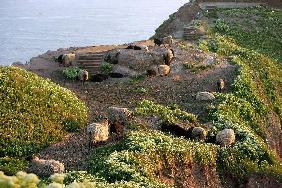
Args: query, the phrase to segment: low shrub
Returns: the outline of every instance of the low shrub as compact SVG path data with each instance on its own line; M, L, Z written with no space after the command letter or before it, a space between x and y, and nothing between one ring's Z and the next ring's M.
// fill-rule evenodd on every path
M101 73L106 74L107 74L111 73L113 69L113 65L109 63L104 63L100 65L100 69Z
M0 114L0 157L8 156L13 157L18 157L30 155L49 145L62 139L67 133L64 129L64 122L68 121L77 122L80 126L84 126L86 123L88 110L84 103L77 98L72 92L54 83L47 79L44 79L34 74L19 68L13 67L0 67L0 99L1 103Z
M197 117L193 114L191 114L181 110L178 108L168 106L168 107L160 105L148 100L144 100L139 103L137 108L134 110L138 113L136 114L147 115L158 115L164 121L169 123L173 123L181 121L186 121L190 123L196 123L197 121Z
M78 77L79 73L81 70L80 68L76 67L72 67L70 68L65 68L67 69L63 70L63 74L66 78L71 79L76 79Z

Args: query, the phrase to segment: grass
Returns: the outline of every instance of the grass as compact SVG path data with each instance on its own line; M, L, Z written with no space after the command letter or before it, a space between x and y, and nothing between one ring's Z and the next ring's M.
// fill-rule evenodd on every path
M64 122L71 122L82 127L85 125L87 118L87 109L84 103L77 98L72 92L34 74L18 68L12 67L2 67L0 70L0 99L1 103L0 114L0 159L3 160L3 157L18 158L27 156L37 152L43 148L62 139L68 132L64 129ZM2 164L0 168L4 168Z
M268 130L269 126L275 127L280 125L272 124L268 117L282 119L282 98L281 94L282 88L281 82L282 74L282 56L281 51L282 47L281 42L282 37L281 32L277 32L282 29L282 11L276 10L264 7L254 7L256 8L236 9L219 9L217 13L221 18L216 20L211 26L210 39L201 42L200 47L204 50L210 51L220 55L229 56L232 62L241 66L237 77L233 85L233 91L229 94L218 94L219 104L209 113L218 129L231 128L235 130L238 140L233 148L224 148L219 151L218 166L218 170L223 177L228 174L242 181L251 174L256 173L271 174L282 180L282 169L277 158L275 153L269 149L265 141L268 136L272 137L275 133ZM241 23L247 19L253 24L247 23L248 24ZM276 116L269 116L274 113ZM235 17L241 17L237 20Z

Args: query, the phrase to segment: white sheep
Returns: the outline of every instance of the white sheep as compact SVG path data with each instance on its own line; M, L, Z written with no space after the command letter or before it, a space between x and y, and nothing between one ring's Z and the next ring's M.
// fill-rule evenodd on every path
M197 141L204 140L206 139L207 134L205 130L206 129L204 129L200 127L194 127L192 130L192 135L191 133L192 139L193 139Z
M67 53L69 54L64 54L62 58L64 59L62 61L64 66L69 66L73 64L75 60L76 56L74 53Z
M89 124L87 127L87 132L89 139L89 147L90 147L94 144L98 142L107 141L109 137L109 125L108 120L106 117L102 122Z
M39 159L38 157L33 157L33 159L31 161L30 166L28 170L28 171L36 174L40 176L49 176L55 173L63 173L65 169L64 168L64 164L58 161L52 159L50 160Z
M169 66L172 60L175 56L174 50L172 49L167 49L167 50L163 55L164 60L165 64Z
M170 67L167 65L158 65L158 72L160 76L167 76L170 72Z
M165 44L163 45L168 44L170 47L173 43L173 37L171 35L167 35L169 36L163 38L162 40L162 44Z
M82 81L84 85L85 81L86 81L90 78L89 77L88 71L84 70L80 70L78 77L80 81Z
M218 133L216 136L216 142L222 146L225 146L230 145L234 143L235 143L235 134L233 130L231 129L225 129L219 132Z
M112 124L118 122L123 124L128 122L131 117L132 119L133 113L131 111L126 108L113 107L109 107L108 110L108 115L110 124Z
M219 92L222 92L224 88L225 84L223 79L219 79L217 82L217 88Z

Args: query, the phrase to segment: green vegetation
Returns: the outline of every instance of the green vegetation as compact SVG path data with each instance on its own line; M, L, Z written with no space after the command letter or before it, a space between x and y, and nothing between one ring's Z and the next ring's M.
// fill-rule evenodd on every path
M282 36L281 32L282 24L282 11L262 7L238 9L219 9L217 13L221 15L221 19L216 19L211 28L211 39L202 41L199 46L203 49L211 51L221 55L229 56L232 62L241 66L236 80L233 85L233 92L225 95L221 94L217 96L219 103L211 112L211 119L217 122L215 124L219 130L225 128L234 128L238 140L233 148L223 148L219 150L218 169L222 173L222 177L227 172L232 176L241 180L253 173L258 173L271 174L277 177L282 181L282 168L274 153L267 147L265 139L269 136L272 137L277 133L269 131L269 126L273 127L280 126L271 122L277 118L282 120L282 85L281 81L282 75L282 56L281 52L282 48L281 42ZM241 18L234 20L234 16ZM248 19L248 23L244 22Z
M144 100L140 102L138 107L136 109L137 114L146 115L155 115L159 116L162 120L166 122L173 123L181 121L185 121L189 123L196 123L197 121L197 117L193 114L191 114L181 110L178 108L174 106L168 106L168 107L160 105L148 100Z
M34 153L45 147L62 139L67 133L64 129L64 122L70 121L78 123L80 127L85 125L87 118L87 109L85 106L72 92L34 74L18 68L12 67L2 67L0 70L0 99L1 103L0 114L0 158L7 156L14 158L23 157ZM0 169L5 169L6 164L1 163Z
M8 175L13 175L17 173L19 171L26 169L27 165L28 165L27 161L26 161L22 159L11 158L7 157L2 157L4 158L0 158L0 171L6 172L4 173Z
M81 69L77 67L72 67L70 68L65 68L67 69L63 70L63 74L66 78L71 79L76 79L78 76Z
M104 63L100 65L100 70L103 74L107 74L111 73L113 69L113 65L109 63Z
M211 68L215 66L213 64L203 65L197 65L197 66L193 64L188 63L184 63L183 66L184 68L189 70L194 73L196 73L200 71L206 70Z
M170 169L178 165L181 166L187 165L195 163L201 166L214 167L216 166L216 158L217 148L215 145L207 144L203 144L198 142L194 142L180 138L176 138L157 131L145 130L147 131L131 131L126 137L123 142L110 147L97 149L90 160L89 171L92 174L98 177L103 177L109 182L119 182L123 181L128 182L135 182L146 187L164 187L157 179L157 174L160 174L163 169Z

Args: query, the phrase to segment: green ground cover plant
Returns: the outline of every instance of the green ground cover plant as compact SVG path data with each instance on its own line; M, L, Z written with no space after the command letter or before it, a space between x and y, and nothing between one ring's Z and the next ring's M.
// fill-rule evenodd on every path
M263 7L254 7L256 8L236 9L217 9L220 18L214 21L210 28L210 39L201 41L200 46L203 50L210 51L222 55L230 57L230 61L240 66L237 78L233 84L233 91L229 94L218 94L217 97L219 101L218 105L210 112L211 118L215 123L217 129L230 128L234 129L238 140L233 148L222 148L219 150L218 169L223 175L227 172L232 176L238 178L240 182L249 175L253 173L259 173L270 174L275 176L282 181L282 169L275 153L269 149L266 143L266 136L276 134L268 130L269 126L278 126L270 123L269 116L274 113L281 121L282 117L282 98L281 94L282 88L281 82L282 74L282 56L281 52L282 48L281 41L282 37L281 33L282 19L282 11ZM241 20L248 20L252 23L245 23ZM234 19L239 16L242 19Z
M72 92L46 79L44 79L34 74L19 68L13 67L0 67L0 99L1 103L0 114L0 159L7 156L13 158L24 157L37 152L43 148L62 139L66 134L67 132L64 128L64 122L74 122L81 127L85 126L88 111L84 103L77 98Z

